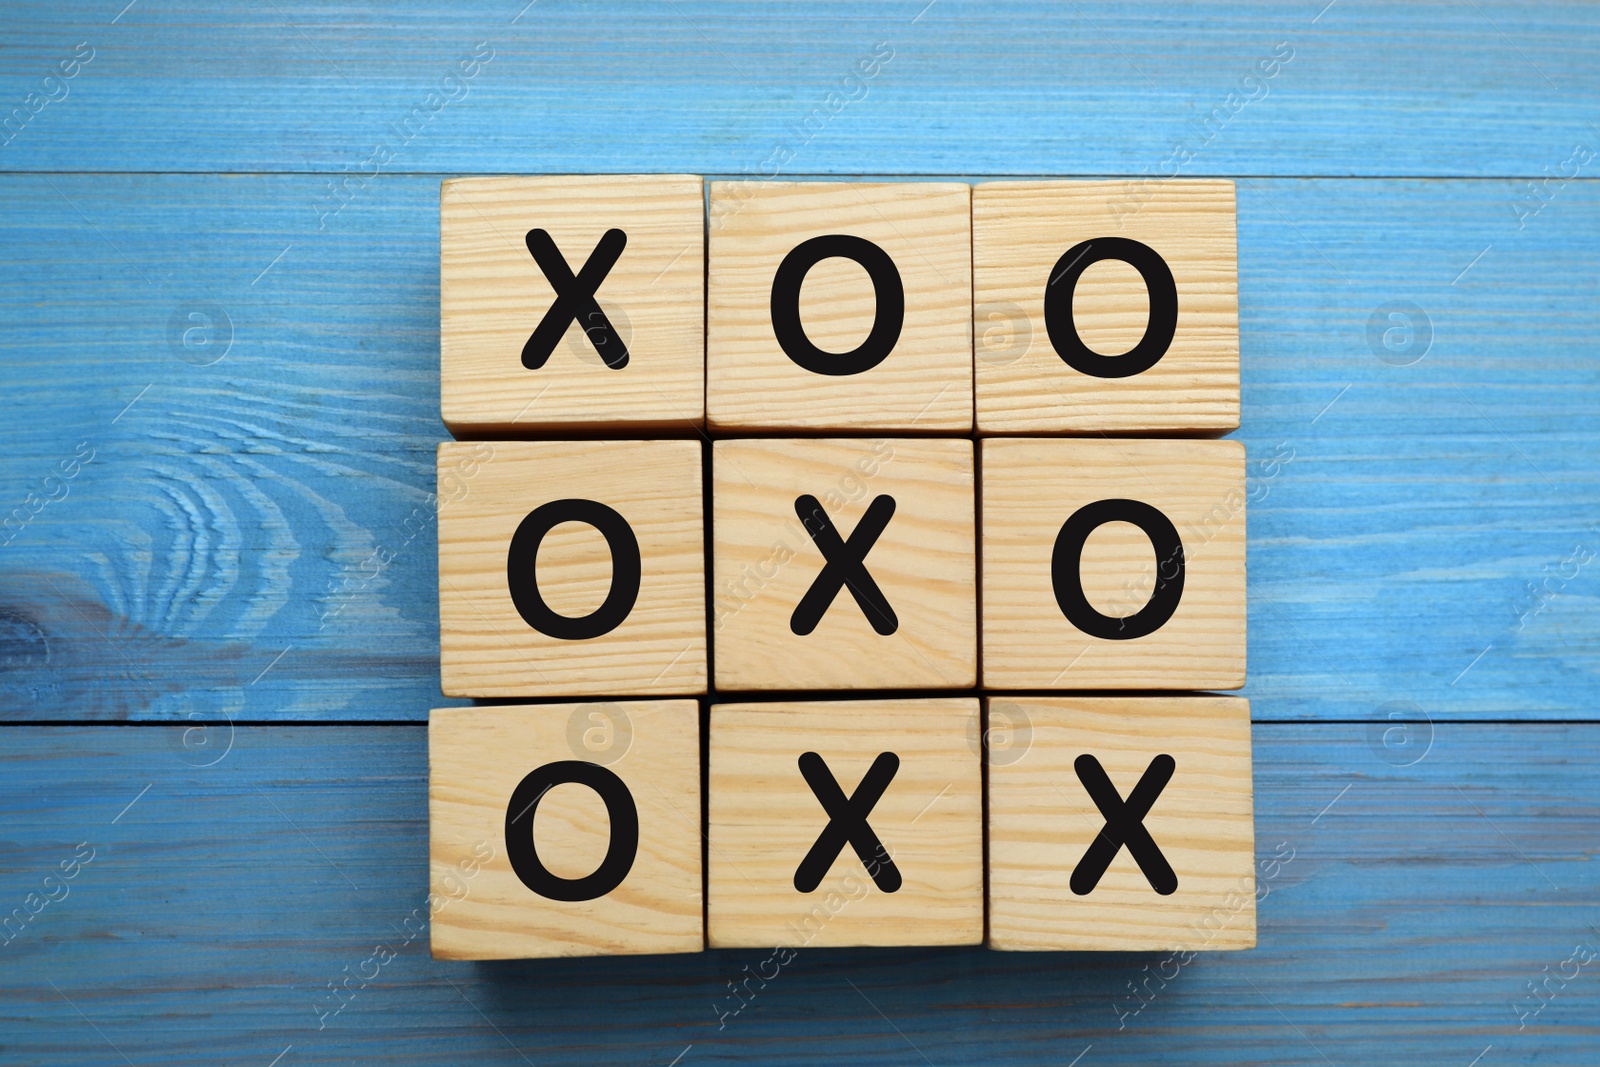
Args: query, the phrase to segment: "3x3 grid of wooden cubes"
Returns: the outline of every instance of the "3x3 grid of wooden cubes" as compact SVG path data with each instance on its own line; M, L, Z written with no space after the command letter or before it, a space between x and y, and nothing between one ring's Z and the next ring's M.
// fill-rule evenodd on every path
M978 945L1009 950L1197 950L1249 948L1256 941L1250 730L1247 701L1202 691L1238 689L1246 678L1245 452L1225 435L1240 419L1235 198L1230 181L708 182L697 176L583 176L450 179L441 187L441 408L455 441L439 446L438 535L443 692L497 702L432 711L429 734L432 949L438 958L477 959L839 946Z

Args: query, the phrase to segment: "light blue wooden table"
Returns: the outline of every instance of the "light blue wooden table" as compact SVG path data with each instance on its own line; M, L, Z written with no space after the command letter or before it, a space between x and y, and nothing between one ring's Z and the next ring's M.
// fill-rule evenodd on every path
M873 1063L1592 1064L1600 1060L1600 967L1574 946L1600 952L1600 355L1600 8L1487 3L979 4L964 0L760 5L679 0L609 7L558 0L387 4L8 3L0 14L0 395L0 799L0 915L18 915L0 943L0 1063L17 1064ZM1163 983L1159 956L920 950L807 952L735 1016L726 990L762 953L469 965L434 963L405 923L425 898L425 716L438 705L435 546L428 502L438 422L436 189L452 173L617 171L767 174L778 147L793 153L782 175L1221 175L1238 179L1244 439L1261 479L1250 520L1250 668L1260 857L1293 856L1265 877L1258 950L1203 957ZM336 1015L328 985L371 974ZM847 78L871 55L887 58L871 79Z

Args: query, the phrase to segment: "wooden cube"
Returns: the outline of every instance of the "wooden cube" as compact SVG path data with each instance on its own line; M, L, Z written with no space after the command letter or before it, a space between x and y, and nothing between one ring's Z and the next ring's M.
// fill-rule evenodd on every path
M694 700L651 701L434 709L429 724L430 913L433 956L442 959L493 959L590 955L695 952L703 949L699 710Z
M964 183L711 182L707 322L707 415L717 429L970 432L972 420L970 187Z
M1014 181L980 184L973 193L976 411L979 433L1193 432L1219 434L1238 427L1240 406L1235 189L1232 181L1138 180L1127 181Z
M582 175L563 177L490 177L449 179L442 184L440 206L440 306L441 404L444 421L455 434L694 427L703 421L704 208L702 180L693 176Z
M716 685L721 690L813 689L966 688L976 684L976 628L974 458L970 440L881 438L874 439L726 440L713 444L713 601Z
M482 697L699 694L707 688L701 447L697 441L448 442L439 446L439 568L441 679L445 695Z
M981 943L983 930L983 852L977 700L948 699L803 702L714 705L711 710L708 800L708 942L711 947L788 948L884 945L960 945Z
M1246 623L1244 447L1234 440L1034 439L999 438L981 441L983 685L1001 689L1232 689L1245 682Z
M990 697L988 715L1010 720L1013 740L1026 735L1026 743L989 757L988 779L988 914L990 947L1009 950L1189 951L1250 948L1256 943L1251 744L1248 701L1239 698L1195 695L1163 697Z

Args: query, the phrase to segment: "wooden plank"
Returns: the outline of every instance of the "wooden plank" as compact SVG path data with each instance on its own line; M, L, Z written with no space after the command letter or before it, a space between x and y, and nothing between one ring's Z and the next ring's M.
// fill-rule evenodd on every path
M1421 761L1394 767L1360 724L1258 724L1255 729L1260 947L1178 963L1161 954L1011 954L975 948L803 951L774 976L767 948L675 956L462 964L428 958L425 730L412 727L241 727L228 758L208 770L184 765L178 727L4 727L0 756L0 810L6 811L0 902L9 914L86 841L94 856L0 953L0 1025L6 1062L98 1065L267 1063L293 1045L281 1062L670 1064L746 1062L757 1049L773 1063L1066 1063L1093 1044L1083 1062L1158 1062L1181 1039L1186 1062L1206 1064L1468 1063L1490 1045L1498 1062L1587 1063L1600 1036L1600 986L1583 970L1532 1016L1527 984L1559 971L1577 943L1600 944L1594 909L1600 870L1587 853L1600 812L1591 772L1600 756L1600 725L1439 724ZM342 999L328 989L354 974ZM381 943L394 959L369 964Z
M4 68L8 112L82 41L94 50L87 66L22 126L2 152L8 170L327 171L314 194L330 212L373 171L582 172L594 169L747 174L974 171L981 174L1446 175L1544 177L1582 140L1595 148L1600 76L1591 54L1600 16L1591 5L1387 5L1317 0L1287 8L1261 0L1225 5L1021 2L996 15L982 5L952 1L869 7L841 1L773 8L708 0L659 5L639 0L607 8L601 27L591 6L482 0L440 7L412 1L369 12L304 0L225 8L191 0L90 12L40 3L9 12Z
M6 461L0 467L8 512L84 441L94 456L6 545L3 566L10 663L5 705L12 716L205 718L337 715L362 693L362 716L417 718L439 703L433 452L446 434L438 416L437 181L418 182L400 215L388 203L351 234L309 243L305 179L258 179L58 176L9 186L6 193L40 197L32 213L7 200L4 229Z
M11 719L419 717L439 702L432 455L438 441L437 178L386 178L369 183L332 230L316 231L319 179L303 176L52 175L0 177L0 435L0 520L20 506L27 521L0 534L2 703ZM1238 185L1243 440L1249 453L1250 697L1258 718L1359 718L1402 700L1435 717L1588 718L1600 659L1597 579L1600 407L1592 340L1600 330L1600 184L1571 182L1517 228L1523 190L1508 181L1243 180ZM232 324L226 358L199 343L218 308ZM1400 300L1413 305L1409 351L1404 329L1379 311ZM94 458L65 480L60 465L91 449Z

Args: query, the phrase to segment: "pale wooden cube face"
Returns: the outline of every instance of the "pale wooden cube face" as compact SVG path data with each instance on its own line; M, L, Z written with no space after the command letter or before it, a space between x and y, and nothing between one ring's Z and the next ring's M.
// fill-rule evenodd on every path
M429 734L430 898L433 956L443 959L491 959L623 954L697 952L703 947L698 704L693 699L445 709L431 711Z
M976 186L973 196L974 332L977 425L981 433L1184 432L1219 433L1238 428L1240 399L1237 297L1236 209L1233 182L1173 180L996 182Z
M1243 949L1256 943L1250 722L1248 700L1197 695L1165 697L992 697L987 700L991 739L988 776L989 945L996 949L1153 951ZM997 749L993 744L995 722L1003 722L1007 744Z
M972 423L970 187L963 183L715 182L710 184L709 277L707 312L707 415L713 428L944 432L969 433Z
M445 695L494 697L704 693L707 686L701 450L693 441L451 442L439 446L439 550L441 677Z
M724 690L890 688L968 688L976 682L976 543L973 448L968 440L879 438L718 441L713 447L713 621L717 688Z
M668 428L699 424L703 418L704 207L702 182L697 176L570 176L448 179L441 187L440 262L441 399L443 418L452 431L515 433L539 429ZM541 325L560 297L561 306L548 328ZM540 339L525 363L525 350L543 327ZM533 241L548 263L535 258Z
M978 944L983 936L982 797L976 699L931 699L714 705L711 710L708 840L708 936L711 947L810 947ZM841 815L836 825L811 781Z
M983 685L996 689L1231 689L1244 685L1246 660L1244 448L1236 441L1097 439L986 439L981 444L983 517L982 536Z

